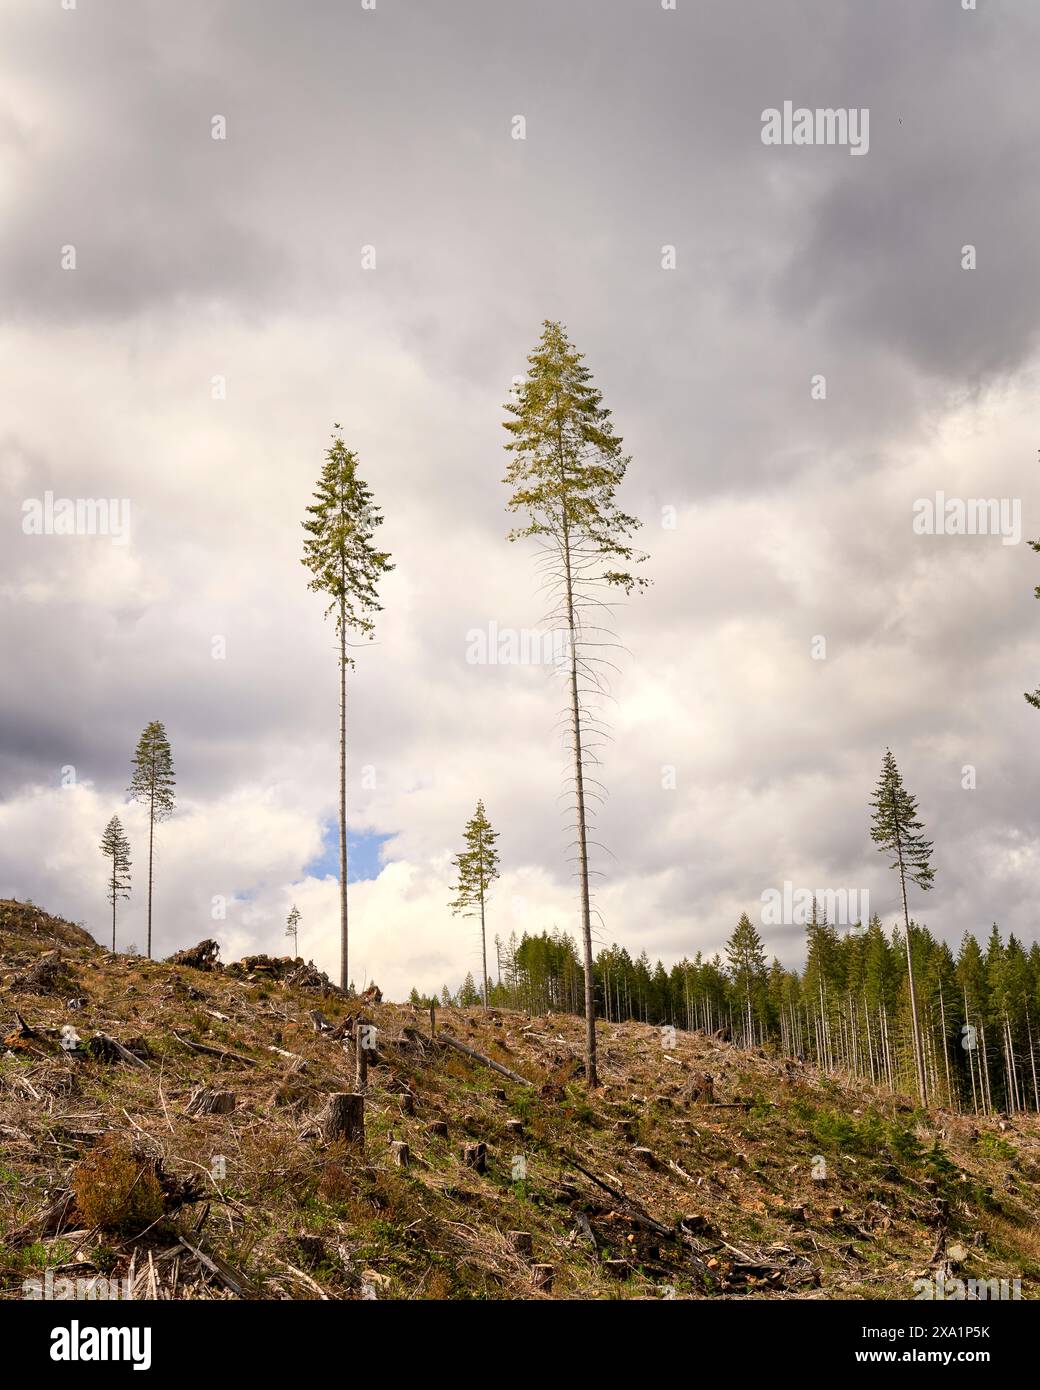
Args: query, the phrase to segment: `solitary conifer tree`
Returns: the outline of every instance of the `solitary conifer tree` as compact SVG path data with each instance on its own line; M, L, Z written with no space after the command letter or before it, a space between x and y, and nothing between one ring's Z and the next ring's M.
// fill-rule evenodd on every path
M450 905L454 915L474 916L479 915L480 921L483 970L481 995L485 1009L488 1005L485 911L486 897L492 883L499 875L498 867L499 859L495 845L498 835L492 828L486 816L484 805L480 799L474 815L466 825L464 833L465 849L455 856L453 863L458 872L455 898Z
M118 816L114 815L105 828L100 846L102 853L112 861L108 882L107 897L112 906L112 952L116 951L116 905L119 898L130 898L130 846Z
M298 925L301 915L295 903L287 917L286 935L292 937L293 941L293 951L294 957L298 955Z
M627 594L648 581L634 577L628 566L645 558L628 543L640 522L619 509L614 500L629 463L582 356L568 340L562 324L545 321L540 342L530 357L527 378L518 386L504 426L512 436L505 447L513 454L504 482L512 489L508 507L527 516L527 523L509 533L510 541L533 536L541 547L547 586L553 597L552 622L565 630L568 640L565 668L569 690L567 718L573 763L574 812L584 958L587 1085L597 1087L595 1007L589 876L590 801L601 800L601 787L588 770L599 760L585 732L603 733L586 700L604 694L602 660L594 649L605 645L602 629L587 615L604 611L601 593L614 588Z
M167 820L173 812L175 779L170 746L163 724L159 721L153 721L147 725L140 738L133 758L131 782L128 791L130 797L147 806L149 822L148 887L147 912L147 954L150 959L152 952L152 921L154 830L156 823Z
M340 674L340 739L339 822L341 948L340 983L344 990L349 989L348 950L346 751L346 671L355 662L347 654L349 632L371 639L374 633L373 614L382 611L377 595L378 578L393 569L389 555L372 545L375 529L383 523L383 517L373 503L371 492L357 473L358 458L335 433L303 527L307 534L302 562L312 573L308 588L329 598L326 615L335 614Z
M906 948L913 1045L920 1101L922 1105L927 1105L927 1082L917 1009L911 945L911 929L907 899L907 880L927 892L933 885L934 872L930 865L932 843L923 838L923 823L918 819L917 800L905 789L892 752L886 748L879 782L871 804L874 809L870 835L880 851L894 856L890 867L898 870L899 874L906 932Z

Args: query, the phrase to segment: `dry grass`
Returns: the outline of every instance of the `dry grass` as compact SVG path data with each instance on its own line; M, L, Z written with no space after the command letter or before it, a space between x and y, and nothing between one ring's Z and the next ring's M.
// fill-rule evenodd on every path
M871 1088L682 1032L666 1054L658 1030L636 1024L600 1026L602 1087L590 1097L575 1074L581 1056L582 1024L568 1016L531 1019L507 1012L440 1010L437 1026L531 1079L521 1088L447 1048L415 1041L430 1025L407 1006L382 1005L367 1012L378 1028L381 1062L370 1069L365 1147L320 1144L306 1129L330 1092L353 1089L352 1062L340 1043L314 1031L307 1012L317 1007L334 1024L359 1004L263 981L110 955L78 938L74 927L48 934L46 914L0 908L0 987L10 1028L18 1010L39 1036L14 1040L0 1060L0 1287L16 1298L27 1270L49 1264L117 1274L149 1268L143 1297L252 1297L297 1298L519 1299L547 1297L533 1285L532 1262L554 1266L553 1297L587 1299L756 1297L907 1298L936 1248L938 1202L950 1208L948 1241L964 1245L969 1278L1021 1278L1025 1298L1040 1275L1040 1132L1034 1118L999 1122L908 1111L905 1102ZM51 1041L64 1023L147 1048L147 1070L66 1055ZM57 941L83 1007L69 1011L65 995L19 995L9 984ZM153 1200L134 1154L144 1149L166 1174L205 1192L140 1235ZM683 1104L680 1093L694 1070L713 1074L717 1100L747 1102L735 1110ZM236 1093L231 1114L187 1116L190 1095L205 1084ZM80 1216L49 1230L44 1216L72 1185ZM462 1146L479 1139L488 1145L485 1173L463 1165ZM531 1233L534 1259L516 1253L509 1232ZM394 1165L392 1140L409 1144L409 1168ZM190 1043L231 1051L252 1063L196 1052ZM448 1122L448 1140L429 1133L433 1121ZM827 1161L826 1181L812 1177L819 1155ZM625 1196L620 1200L590 1179L582 1168Z

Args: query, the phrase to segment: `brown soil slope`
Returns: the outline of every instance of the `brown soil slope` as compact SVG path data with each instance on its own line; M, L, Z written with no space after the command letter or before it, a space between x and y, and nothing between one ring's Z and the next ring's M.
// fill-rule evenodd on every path
M429 1017L404 1006L347 1000L302 963L253 959L238 969L200 969L108 954L81 930L25 904L0 904L0 1263L0 1295L17 1299L30 1278L131 1278L138 1298L909 1298L919 1277L1021 1280L1021 1297L1034 1297L1040 1277L1040 1128L1035 1118L992 1119L915 1112L905 1099L760 1052L750 1053L708 1037L633 1024L600 1026L602 1088L590 1096L582 1086L580 1020L474 1009L439 1011L432 1040ZM365 1096L365 1143L328 1139L322 1128L328 1094L354 1091L358 1016L376 1027ZM530 1083L509 1079L447 1043L449 1036Z

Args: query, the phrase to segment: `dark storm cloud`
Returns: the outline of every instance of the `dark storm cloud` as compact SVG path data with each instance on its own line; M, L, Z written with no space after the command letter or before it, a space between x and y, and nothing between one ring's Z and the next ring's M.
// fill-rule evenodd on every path
M502 403L545 317L561 317L583 350L633 456L626 500L643 518L656 588L618 616L626 645L601 837L616 853L607 878L657 882L655 908L628 901L606 929L679 954L725 930L730 915L791 875L868 883L884 902L885 868L866 841L865 806L885 742L896 748L943 855L931 925L956 934L984 911L1027 924L1036 743L1020 690L1035 683L1028 554L912 536L909 506L928 487L982 488L941 429L956 405L1010 399L1034 353L1039 292L1033 65L1040 15L1025 2L965 12L952 0L691 2L666 13L653 1L358 3L115 1L19 10L10 20L2 63L11 80L0 106L1 282L18 432L5 448L0 586L5 650L0 794L7 803L69 762L107 795L121 796L130 746L146 719L166 718L186 793L202 803L244 787L291 791L315 818L333 801L335 697L319 600L304 592L296 528L333 418L345 419L385 506L395 559L378 646L360 662L353 711L377 785L355 803L416 864L442 853L478 777L491 784L515 863L564 866L556 810L563 760L543 731L559 702L526 673L467 668L464 633L491 620L529 627L541 613L529 556L504 542ZM20 534L21 501L46 489L132 499L135 539L119 557L79 540L60 551ZM762 145L761 113L785 102L870 109L870 153ZM1026 491L1032 426L1015 403L1016 435L988 443L986 494ZM210 406L209 379L228 371L228 402ZM960 791L961 764L980 765L978 793ZM827 664L806 657L814 633L830 640ZM814 373L828 379L826 404L809 399ZM228 636L229 660L212 660L213 634ZM661 790L661 765L675 763L677 791ZM58 268L63 245L76 245L77 271ZM963 244L977 246L978 270L961 270ZM363 245L376 247L378 270L361 270ZM526 117L527 140L509 138L513 116ZM227 140L209 138L215 115L227 118ZM665 507L680 509L676 532L661 527ZM677 269L661 269L662 247L676 247Z

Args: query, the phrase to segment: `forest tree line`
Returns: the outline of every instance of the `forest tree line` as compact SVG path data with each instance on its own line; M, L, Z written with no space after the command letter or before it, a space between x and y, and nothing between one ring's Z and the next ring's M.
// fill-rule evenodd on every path
M745 914L719 954L682 959L670 968L616 945L601 950L594 959L593 989L598 1019L608 1023L628 1021L722 1034L742 1046L765 1047L911 1095L917 1088L905 929L885 930L877 916L843 931L814 914L806 929L806 963L800 972L768 958L760 933ZM1026 950L1012 933L1005 941L995 923L984 943L966 932L957 952L911 920L909 937L928 1101L934 1104L982 1113L1040 1110L1037 1063L1040 1010L1040 943ZM534 1016L548 1011L584 1014L585 984L581 955L570 935L556 930L495 940L495 976L486 982L490 1005L523 1010ZM445 986L435 1000L412 990L411 1003L468 1006L480 1003L482 994L470 974L454 996Z

